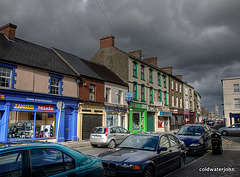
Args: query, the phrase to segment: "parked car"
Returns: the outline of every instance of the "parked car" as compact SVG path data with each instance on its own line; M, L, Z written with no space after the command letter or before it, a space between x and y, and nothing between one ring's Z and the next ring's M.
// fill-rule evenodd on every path
M108 127L95 127L90 135L90 143L93 147L97 147L98 145L103 146L108 146L109 148L113 148L118 144L123 141L126 137L130 135L130 132L124 128L120 126L112 126Z
M187 153L190 154L198 154L203 155L205 151L211 148L211 137L212 133L210 127L204 124L187 124L183 126L182 126L177 133L175 133L178 138L184 142L187 148Z
M175 168L178 167L183 167L185 164L186 152L186 148L183 142L179 140L176 136L168 133L150 134L132 134L122 141L122 143L117 146L117 148L110 150L99 155L98 157L101 158L104 169L104 176L118 176L120 177L125 176L144 176L153 177Z
M215 123L215 121L213 120L206 120L205 123L210 126L213 126Z
M234 124L228 127L223 127L218 130L219 132L220 133L225 136L228 135L240 135L240 123L235 123L237 124Z
M15 144L9 147L0 147L0 176L8 176L31 177L39 177L52 176L56 177L75 176L87 177L91 176L98 177L103 176L103 169L102 165L101 160L95 157L89 157L77 151L71 149L62 145L51 143L31 143L27 144Z
M224 123L224 120L220 118L217 118L216 121L216 123L220 124Z

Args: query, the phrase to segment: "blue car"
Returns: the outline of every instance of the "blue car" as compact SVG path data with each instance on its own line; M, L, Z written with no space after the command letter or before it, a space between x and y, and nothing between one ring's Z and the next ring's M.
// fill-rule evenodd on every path
M183 140L187 148L187 153L190 154L198 154L203 155L205 151L211 148L211 137L212 133L210 127L204 124L187 124L183 126L182 126L176 134L176 135L182 142Z
M171 134L165 133L161 133L157 134L134 134L130 135L125 139L121 143L117 148L108 151L103 153L97 156L101 158L104 169L104 176L117 176L121 177L128 176L126 177L137 176L145 176L152 177L157 176L165 172L173 169L177 167L183 167L185 164L186 152L186 148L183 142L182 142L175 136Z
M43 177L47 176L62 177L73 177L77 176L84 177L94 176L98 177L103 176L103 170L101 160L97 158L89 157L77 151L71 149L62 145L51 143L31 143L23 145L13 145L9 147L0 147L0 176L7 176L30 177Z

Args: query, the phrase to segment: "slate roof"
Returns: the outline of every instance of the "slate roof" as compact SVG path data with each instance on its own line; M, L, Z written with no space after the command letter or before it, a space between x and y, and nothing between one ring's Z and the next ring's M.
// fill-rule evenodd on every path
M103 78L102 78L97 74L87 65L78 57L74 55L60 50L55 48L53 48L56 52L62 56L62 58L64 58L71 66L72 67L81 75L91 77L96 79L103 80Z
M105 81L121 85L126 86L128 86L125 82L120 79L116 74L109 69L103 65L96 63L81 59L82 61L83 62L89 67L96 73Z
M47 70L53 72L74 76L78 75L67 65L50 49L16 38L15 39L14 41L10 40L7 39L4 35L0 33L0 60L23 65L30 67Z

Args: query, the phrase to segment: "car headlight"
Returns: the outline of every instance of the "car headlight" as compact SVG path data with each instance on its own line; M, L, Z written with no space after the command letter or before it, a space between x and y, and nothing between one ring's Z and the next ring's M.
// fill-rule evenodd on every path
M190 144L190 146L200 146L202 144L198 143L194 143Z
M136 170L141 170L141 167L139 165L131 164L121 164L120 167L122 168Z

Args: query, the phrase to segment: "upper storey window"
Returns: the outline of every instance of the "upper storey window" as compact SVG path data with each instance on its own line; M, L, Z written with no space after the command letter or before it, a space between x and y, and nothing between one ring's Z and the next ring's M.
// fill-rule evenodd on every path
M58 75L52 74L48 74L50 75L50 79L49 83L50 81L49 92L51 94L58 95L62 95L62 79L63 77Z
M14 76L16 76L15 71L16 66L8 64L0 63L0 87L3 88L9 88L13 89L16 82L14 79Z

